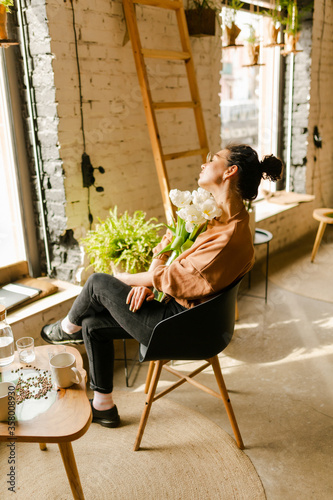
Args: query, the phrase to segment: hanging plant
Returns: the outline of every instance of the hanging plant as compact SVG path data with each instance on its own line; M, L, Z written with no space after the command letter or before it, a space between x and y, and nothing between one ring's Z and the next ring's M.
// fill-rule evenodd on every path
M259 64L260 48L260 42L259 37L257 37L255 28L252 24L248 24L250 30L249 35L245 40L247 43L248 54L250 63L249 64L244 66L258 66Z
M7 27L7 12L11 13L10 12L10 7L13 7L13 0L0 0L0 40L8 40Z
M259 64L260 49L260 45L259 43L257 44L249 44L248 47L248 54L250 62L249 66L255 66Z
M275 22L272 19L269 29L269 36L268 45L265 46L271 46L284 45L280 43L278 43L278 36L280 32L280 25L277 26Z
M230 27L228 26L226 26L227 43L227 46L235 46L236 44L236 40L241 31L241 29L233 22Z
M271 47L279 45L279 46L283 46L283 43L278 43L278 36L281 30L282 22L282 15L281 0L276 0L274 6L271 10L263 11L262 14L270 18L271 22L268 29L268 43L263 46L267 47Z
M282 55L286 55L297 51L296 47L300 34L299 20L297 2L296 0L286 2L285 6L287 10L287 15L284 21L285 27L284 33L285 43L285 49Z
M222 48L232 47L243 46L241 45L236 45L236 40L242 30L236 25L236 17L237 11L241 9L244 4L239 0L231 0L231 2L225 4L225 14L224 25L225 33L227 40L227 45Z
M293 35L295 36L299 33L300 29L299 20L299 14L297 4L297 0L288 1L286 5L287 9L287 16L285 19L285 33L289 35Z
M216 17L216 13L218 9L212 1L208 0L192 0L185 12L189 33L190 36L195 36L199 37L204 36L215 36Z
M302 52L301 50L297 50L297 44L300 36L301 30L301 21L306 15L308 11L313 9L314 1L310 2L307 6L303 7L301 13L298 8L297 0L280 0L282 9L285 9L286 14L282 21L282 22L285 27L284 31L285 45L285 49L281 54L286 55L292 53Z
M285 42L284 46L284 50L281 55L289 55L287 54L302 52L302 50L297 50L297 44L299 40L300 36L300 33L292 34L294 33L285 33L284 38Z

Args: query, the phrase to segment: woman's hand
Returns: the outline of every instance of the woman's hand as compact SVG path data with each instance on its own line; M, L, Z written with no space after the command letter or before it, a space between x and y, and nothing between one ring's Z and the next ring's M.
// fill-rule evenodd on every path
M126 300L126 304L130 304L129 308L131 312L135 312L140 309L144 301L150 301L154 300L154 294L152 290L144 286L136 286L131 289L131 290L128 295Z

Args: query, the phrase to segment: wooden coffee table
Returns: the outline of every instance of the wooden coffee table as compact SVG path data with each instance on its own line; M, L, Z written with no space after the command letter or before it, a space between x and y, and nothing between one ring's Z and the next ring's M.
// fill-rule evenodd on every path
M16 415L15 430L9 430L8 422L0 422L0 441L21 442L33 442L40 443L40 450L46 450L46 443L58 443L60 451L74 499L83 500L84 496L71 443L85 434L89 427L92 419L90 404L86 392L86 374L81 356L77 349L66 345L66 351L75 355L77 368L82 374L82 384L76 384L67 389L53 389L38 400L34 399L25 400L17 406ZM18 361L18 352L15 352L15 358L12 364L0 368L1 381L13 380L23 373L24 378L44 374L48 375L49 367L48 346L35 346L36 359L30 363L31 367Z

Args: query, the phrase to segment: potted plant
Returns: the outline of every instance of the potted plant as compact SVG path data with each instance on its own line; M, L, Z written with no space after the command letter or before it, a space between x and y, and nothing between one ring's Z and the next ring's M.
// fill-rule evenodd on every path
M297 50L296 46L300 36L302 27L302 21L314 7L314 1L310 0L305 4L303 5L301 10L298 9L297 0L280 0L282 6L284 7L286 14L284 18L283 23L285 26L284 34L285 32L285 44L286 42L285 51L281 54L286 55L290 53L302 52L302 50Z
M249 28L249 36L244 40L247 42L248 46L248 53L250 61L250 66L258 65L259 63L260 47L260 42L258 37L257 37L255 28L252 24L248 24Z
M7 12L11 13L10 12L10 8L15 4L13 4L13 0L0 0L0 40L8 40L7 27Z
M269 28L268 35L269 39L268 43L265 47L270 47L278 45L284 45L279 43L278 42L278 37L282 23L282 13L281 4L280 0L276 0L275 4L273 9L269 10L263 12L264 15L270 17L271 21Z
M284 20L285 28L284 32L285 40L285 46L284 55L294 52L297 52L296 45L299 39L300 35L299 13L297 5L297 0L288 0L284 5L286 9L287 14Z
M298 9L297 0L280 0L281 4L285 11L285 15L282 22L285 27L284 31L285 35L285 51L281 54L286 55L290 53L302 52L299 50L297 50L296 46L300 36L301 30L302 24L301 26L302 21L309 11L313 9L314 5L314 1L311 1L302 7L301 11Z
M216 13L218 9L212 0L192 0L185 12L189 33L191 36L195 36L199 37L204 36L215 36L215 27Z
M231 47L236 46L236 40L241 31L239 27L236 24L236 15L237 11L241 9L244 4L239 0L231 0L230 4L226 5L225 14L224 27L225 25L225 32L227 39L227 47Z
M99 222L94 230L89 230L86 236L80 240L90 260L90 267L93 267L94 271L107 273L114 272L116 266L120 265L124 271L134 273L148 269L152 258L152 250L157 245L160 240L158 233L163 224L156 224L157 219L153 218L145 220L146 213L137 210L131 217L126 210L120 217L115 206L114 210L110 209L110 216L103 221L98 219Z

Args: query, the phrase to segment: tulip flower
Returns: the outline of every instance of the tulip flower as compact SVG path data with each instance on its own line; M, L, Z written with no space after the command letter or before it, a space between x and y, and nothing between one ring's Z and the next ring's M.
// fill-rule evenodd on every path
M169 192L169 196L172 203L177 207L181 207L189 205L192 201L192 195L190 191L181 191L177 189L174 189Z
M209 192L199 187L198 190L192 192L188 191L182 191L175 189L170 191L169 196L172 203L178 208L177 212L177 222L173 221L172 226L167 226L173 234L172 242L165 247L158 255L171 251L171 253L165 265L169 265L182 253L191 247L198 236L206 230L208 221L222 214L222 210L218 207L214 198ZM157 295L157 300L162 301L164 297L165 293L155 291Z

